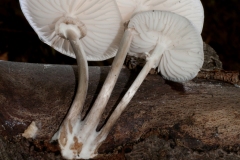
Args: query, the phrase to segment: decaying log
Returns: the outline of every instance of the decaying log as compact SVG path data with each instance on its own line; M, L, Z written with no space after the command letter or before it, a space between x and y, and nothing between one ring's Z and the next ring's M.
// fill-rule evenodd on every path
M197 76L198 78L209 79L219 80L222 81L234 84L236 87L240 87L240 77L239 72L235 71L228 71L220 70L206 71L202 70Z
M231 84L215 80L195 79L189 82L183 84L170 82L164 80L158 75L148 75L144 82L110 133L105 142L98 150L102 155L99 159L197 159L240 159L240 89ZM55 65L33 64L0 61L0 159L61 159L57 145L49 143L50 139L57 130L67 111L71 104L76 87L77 72L75 66L63 65ZM100 125L101 126L136 76L136 73L123 68L121 74L108 104L106 111L103 115L103 120ZM84 116L93 103L100 89L109 70L109 67L90 67L90 75L89 90L83 114ZM22 134L33 121L39 130L38 130L35 140L22 138Z

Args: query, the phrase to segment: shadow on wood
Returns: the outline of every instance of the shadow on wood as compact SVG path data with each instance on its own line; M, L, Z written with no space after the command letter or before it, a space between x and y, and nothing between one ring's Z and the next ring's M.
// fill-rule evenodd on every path
M230 84L218 81L210 80L198 79L182 84L165 81L158 75L148 75L140 88L117 123L111 131L104 144L100 147L99 152L103 155L98 159L167 159L174 158L197 159L209 157L216 158L231 158L239 159L240 135L240 89ZM57 145L47 143L51 138L58 128L72 102L76 86L77 71L75 66L63 65L53 65L21 63L0 61L0 159L12 159L13 157L19 159L61 159ZM87 110L91 106L99 91L109 70L109 67L90 67L90 74L89 89L83 114L86 114ZM103 116L102 124L117 103L120 99L136 76L137 75L127 69L123 69ZM39 130L34 140L22 138L22 132L34 121Z

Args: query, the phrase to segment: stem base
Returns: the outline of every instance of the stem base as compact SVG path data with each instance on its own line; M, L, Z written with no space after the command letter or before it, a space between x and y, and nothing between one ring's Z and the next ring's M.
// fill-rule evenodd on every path
M89 134L84 132L83 128L86 127L85 123L84 121L80 121L72 123L71 121L65 121L65 123L64 123L59 131L60 134L58 136L59 144L61 149L61 153L64 158L69 159L88 159L93 158L97 155L97 151L100 146L104 140L105 140L106 136L99 136L99 132L94 131Z

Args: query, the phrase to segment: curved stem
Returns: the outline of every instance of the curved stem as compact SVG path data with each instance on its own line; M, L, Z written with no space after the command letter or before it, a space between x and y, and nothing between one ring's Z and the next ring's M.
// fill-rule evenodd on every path
M71 148L69 148L69 144L71 146L74 142L74 138L72 137L76 136L76 131L77 133L80 131L76 130L81 126L81 113L86 98L88 86L88 66L86 56L82 46L81 42L77 37L75 33L71 30L67 30L67 37L65 38L69 39L69 41L76 56L77 61L78 65L78 71L79 75L78 82L77 92L74 99L70 109L66 117L61 125L59 131L52 137L52 141L53 140L57 138L61 149L61 152L63 156L67 156L70 153L68 153ZM65 152L67 152L67 155L66 154Z
M127 105L135 94L138 89L151 69L156 64L154 63L159 62L159 60L165 48L160 44L159 45L158 43L153 52L149 58L147 62L131 86L125 94L124 96L114 111L111 115L107 122L100 132L101 132L99 136L101 137L105 137L109 132L112 127L120 116L122 112L123 112Z
M83 48L81 41L78 39L75 41L70 39L69 41L71 45L76 56L78 67L78 77L79 75L78 82L77 92L76 94L73 102L66 118L67 119L73 119L77 118L81 119L81 113L83 108L87 93L88 87L88 81L89 77L88 72L88 65L86 55ZM72 34L69 34L69 36L72 36Z
M85 125L89 126L88 128L90 133L92 130L96 130L98 124L100 120L102 114L104 110L109 99L115 84L122 68L127 52L129 51L130 45L132 41L133 36L132 29L127 29L124 33L123 37L120 44L118 52L116 55L112 64L112 67L108 74L108 75L100 92L90 112L86 118L85 123Z

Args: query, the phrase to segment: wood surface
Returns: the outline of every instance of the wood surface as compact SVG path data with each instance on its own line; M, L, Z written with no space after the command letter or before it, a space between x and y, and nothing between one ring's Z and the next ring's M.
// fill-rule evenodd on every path
M106 140L99 149L100 156L97 159L208 159L240 159L240 88L226 82L214 80L194 78L194 80L184 83L177 83L166 81L159 75L154 74L147 77L125 111L115 125ZM77 66L36 64L0 61L0 159L61 159L60 153L56 143L50 144L49 141L60 125L70 106L76 89L77 75ZM99 127L101 126L129 87L136 76L138 72L127 69L122 69L121 73L109 102L107 108ZM84 116L92 105L104 81L109 70L109 67L90 67L89 77L90 77L88 93L83 114ZM39 129L35 140L22 138L22 132L34 121Z

